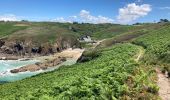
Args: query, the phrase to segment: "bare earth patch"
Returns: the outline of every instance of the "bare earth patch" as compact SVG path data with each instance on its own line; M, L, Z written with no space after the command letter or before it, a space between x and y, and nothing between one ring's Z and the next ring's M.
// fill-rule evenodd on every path
M156 69L158 78L158 82L157 83L160 88L159 91L159 96L160 96L162 100L170 100L170 80L165 76L167 75L162 74L160 70L158 69Z

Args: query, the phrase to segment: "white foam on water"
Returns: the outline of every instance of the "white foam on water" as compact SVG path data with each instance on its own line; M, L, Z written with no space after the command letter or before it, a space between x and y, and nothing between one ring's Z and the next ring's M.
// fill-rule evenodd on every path
M15 74L10 72L10 70L22 67L23 66L36 63L37 62L39 61L35 60L30 60L26 61L14 60L0 60L0 81L13 81L17 80L22 79L28 76L31 76L31 74L28 75L28 73L18 73ZM23 75L25 74L25 76Z
M58 68L63 65L71 65L76 63L76 60L74 59L67 59L67 61L66 61L61 64L54 67L49 68L45 70L41 70L34 72L29 72L31 71L16 73L11 73L10 70L15 69L22 67L26 65L33 64L40 61L36 60L29 60L25 61L17 60L13 61L15 60L11 61L13 60L0 60L0 81L8 81L10 82L23 79L27 77L30 77L40 73L51 71L52 71Z

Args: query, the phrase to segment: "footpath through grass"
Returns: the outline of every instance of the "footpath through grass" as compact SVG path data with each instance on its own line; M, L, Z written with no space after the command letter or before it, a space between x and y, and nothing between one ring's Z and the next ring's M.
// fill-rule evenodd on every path
M146 50L146 54L144 58L145 62L145 63L150 64L156 66L154 65L161 67L161 68L163 72L168 71L169 77L170 75L170 24L168 23L166 24L164 24L160 29L156 30L154 30L143 36L139 38L138 38L134 41L132 42L135 44L143 46Z

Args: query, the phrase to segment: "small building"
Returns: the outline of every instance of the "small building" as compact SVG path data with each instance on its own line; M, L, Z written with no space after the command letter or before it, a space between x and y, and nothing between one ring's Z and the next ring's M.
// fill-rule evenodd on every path
M93 41L90 36L86 35L84 35L80 37L79 40L81 42L93 42Z

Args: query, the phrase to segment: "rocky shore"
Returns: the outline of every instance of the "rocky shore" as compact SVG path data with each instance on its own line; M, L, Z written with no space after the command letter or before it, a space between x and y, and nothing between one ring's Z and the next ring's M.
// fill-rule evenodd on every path
M27 71L34 72L40 70L44 70L48 68L53 67L60 64L65 61L66 61L66 58L60 57L50 60L45 61L47 62L38 62L34 64L21 67L21 68L11 70L10 72L13 73L26 72Z
M81 56L82 52L82 50L80 49L67 49L70 48L80 48L80 46L79 42L76 38L63 36L61 35L62 36L58 36L54 42L55 43L48 42L38 43L38 42L27 39L23 40L17 39L11 40L10 37L6 38L1 38L0 41L0 60L21 60L23 61L31 59L38 60L41 62L39 63L38 63L21 67L21 68L11 70L10 72L12 73L16 73L29 71L32 72L40 70L44 70L50 67L53 67L60 64L65 61L66 61L66 58L72 58L77 59Z
M76 60L78 60L81 56L84 50L85 49L70 49L72 48L65 50L59 53L55 53L54 55L44 56L31 58L33 59L41 61L34 64L25 66L24 66L20 68L11 70L10 72L13 73L25 72L27 71L34 72L40 70L45 70L52 67L56 66L64 62L64 60L65 62L67 58L72 58ZM27 59L23 59L23 60L27 60ZM29 57L28 59L29 60Z

